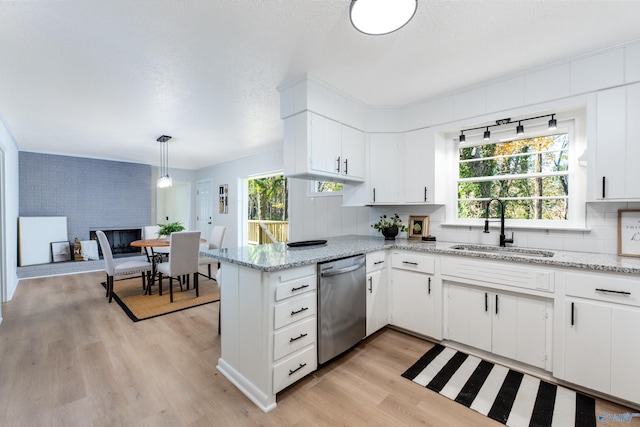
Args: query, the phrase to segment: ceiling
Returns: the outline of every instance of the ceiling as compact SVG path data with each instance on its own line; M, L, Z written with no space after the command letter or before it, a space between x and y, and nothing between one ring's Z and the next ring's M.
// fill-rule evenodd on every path
M640 1L536 1L420 0L415 18L400 31L384 36L366 36L352 28L348 15L350 0L160 0L52 1L4 1L0 3L0 115L21 150L126 161L158 165L160 152L156 138L163 134L171 135L169 166L186 169L201 168L282 147L282 134L277 87L306 73L369 105L388 106L404 105L523 70L640 39Z

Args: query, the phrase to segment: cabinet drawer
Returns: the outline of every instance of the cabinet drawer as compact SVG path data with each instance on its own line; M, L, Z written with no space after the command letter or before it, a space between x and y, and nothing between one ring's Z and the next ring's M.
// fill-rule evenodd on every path
M317 354L315 345L313 345L302 351L302 352L282 361L274 366L273 371L273 392L276 393L297 381L315 370L317 366Z
M566 273L565 293L570 296L580 297L602 301L618 303L636 306L640 306L640 279L628 277L621 277L604 273L594 273L590 274L576 273Z
M273 285L277 285L288 282L296 280L308 276L316 276L316 264L299 267L286 269L273 272L269 273L269 283Z
M387 266L386 251L379 251L366 254L366 271L369 272L376 271L384 268Z
M315 274L313 275L287 281L276 285L275 300L278 301L297 295L303 294L310 291L315 291L317 279Z
M274 334L274 360L277 360L300 349L316 342L316 336L317 330L315 317L311 317L306 320L296 323L280 330Z
M427 255L418 254L406 252L392 252L392 267L395 268L415 271L432 274L434 273L434 257Z
M316 314L317 301L315 292L310 292L296 297L290 298L279 304L275 305L274 312L274 329L278 329L294 322Z

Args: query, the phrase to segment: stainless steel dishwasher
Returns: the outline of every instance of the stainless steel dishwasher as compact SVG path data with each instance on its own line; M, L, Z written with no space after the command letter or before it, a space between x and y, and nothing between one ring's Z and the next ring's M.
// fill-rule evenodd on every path
M322 364L348 350L366 337L366 282L365 259L364 255L350 257L318 264L318 363Z

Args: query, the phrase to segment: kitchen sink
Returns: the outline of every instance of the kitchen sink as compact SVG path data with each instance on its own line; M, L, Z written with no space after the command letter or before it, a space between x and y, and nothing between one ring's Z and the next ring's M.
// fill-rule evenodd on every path
M508 247L504 247L481 245L462 244L451 246L451 249L462 251L488 253L500 255L531 257L546 258L553 257L554 253L550 251L539 250L535 249L528 249Z

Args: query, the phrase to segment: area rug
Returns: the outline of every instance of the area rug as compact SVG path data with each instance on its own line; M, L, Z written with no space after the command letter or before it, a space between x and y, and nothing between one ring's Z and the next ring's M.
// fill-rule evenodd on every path
M145 295L142 289L142 282L140 276L114 281L114 299L131 319L136 322L219 301L219 289L216 281L203 276L199 276L199 297L197 297L192 285L188 291L184 285L181 293L179 284L174 279L174 302L170 303L169 286L169 281L166 277L163 281L163 295L159 296L157 279L152 289L152 295ZM106 282L101 283L106 290Z
M574 391L507 368L441 345L437 344L405 372L402 376L499 422L509 426L596 426L595 399Z

